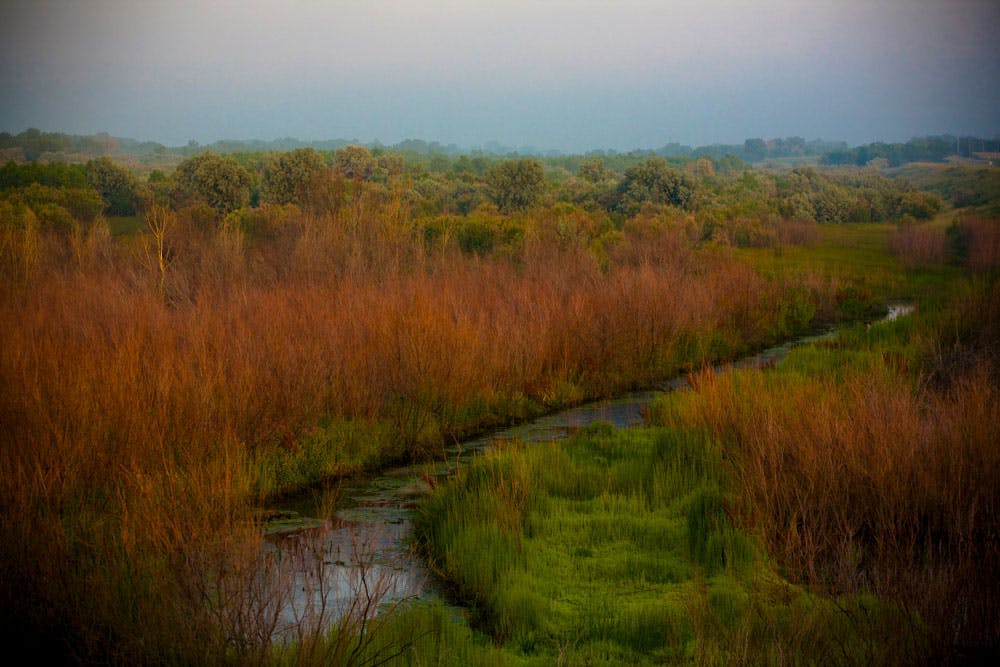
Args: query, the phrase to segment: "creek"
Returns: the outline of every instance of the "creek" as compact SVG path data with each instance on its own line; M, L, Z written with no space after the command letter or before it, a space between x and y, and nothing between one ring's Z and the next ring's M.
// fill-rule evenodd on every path
M295 555L293 594L284 601L275 636L294 637L296 625L313 618L332 623L345 616L373 614L377 606L413 599L444 599L443 587L410 546L413 516L419 501L435 483L485 449L505 441L538 442L566 438L576 430L601 419L621 429L641 425L645 407L661 393L689 388L687 377L679 377L644 391L632 392L611 400L595 401L549 414L525 423L471 439L448 449L444 460L392 468L372 477L347 480L339 487L334 514L331 519L320 519L320 495L313 491L283 500L275 510L285 519L269 526L265 541L265 552ZM714 367L716 372L742 368L766 368L780 363L793 348L836 336L835 329L824 333L802 337L739 360ZM914 311L911 303L892 303L882 321L890 321Z

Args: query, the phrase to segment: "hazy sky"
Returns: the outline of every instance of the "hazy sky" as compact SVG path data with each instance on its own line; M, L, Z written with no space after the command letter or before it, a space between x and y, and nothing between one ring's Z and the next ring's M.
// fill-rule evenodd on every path
M75 133L104 132L172 144L228 138L377 139L390 144L410 137L476 147L488 141L566 150L654 148L672 141L691 144L738 143L749 137L803 136L859 143L949 132L993 137L1000 132L1000 2L963 0L629 1L550 0L546 1L271 1L0 0L0 130L18 132L28 127Z

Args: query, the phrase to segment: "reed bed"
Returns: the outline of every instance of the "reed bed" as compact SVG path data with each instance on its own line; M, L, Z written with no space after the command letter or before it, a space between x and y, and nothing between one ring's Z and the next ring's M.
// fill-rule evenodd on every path
M333 216L305 215L293 207L262 208L251 232L228 226L213 229L198 210L151 209L144 234L114 240L100 222L59 233L6 224L0 240L0 533L0 601L6 626L23 642L72 660L198 662L266 660L255 621L267 600L234 596L222 615L205 613L218 592L255 577L260 528L253 501L394 460L435 456L450 439L589 397L609 395L720 358L731 357L808 325L815 309L830 309L832 291L795 292L804 308L784 308L789 286L764 278L726 254L695 251L663 229L641 238L627 233L600 259L584 245L545 241L544 235L528 233L518 247L491 256L463 252L454 244L430 244L398 201L376 202L360 197ZM243 618L238 628L221 620Z
M707 434L723 443L743 525L760 533L791 578L836 594L869 593L917 613L921 621L894 629L917 646L919 637L930 637L933 660L956 661L979 658L997 652L999 591L996 529L1000 508L1000 457L996 445L996 425L1000 423L1000 396L994 347L998 330L996 281L985 281L956 292L954 305L918 320L873 327L870 333L858 330L823 346L794 353L779 371L698 375L695 393L663 401L650 412L653 423L668 423ZM978 321L968 318L969 309L978 313Z

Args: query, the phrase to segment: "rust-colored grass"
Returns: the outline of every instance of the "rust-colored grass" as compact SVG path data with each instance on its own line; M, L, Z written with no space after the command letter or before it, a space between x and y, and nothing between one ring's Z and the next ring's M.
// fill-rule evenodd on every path
M982 271L995 270L1000 264L1000 220L992 218L971 215L959 218L956 222L953 241L957 243L966 256L964 257L973 271Z
M266 595L232 595L218 612L220 591L244 590L231 582L256 580L258 532L249 505L256 483L254 466L263 452L296 454L301 436L328 417L391 425L395 438L384 458L434 455L445 440L519 415L526 401L540 407L605 395L762 344L785 331L782 284L764 280L729 256L696 252L673 240L623 237L610 264L603 265L583 246L560 246L530 236L511 258L467 256L450 246L431 251L399 204L358 201L332 216L306 216L291 207L261 210L254 237L229 229L207 232L196 211L156 211L147 234L112 241L100 226L61 238L6 226L0 249L0 482L0 608L19 639L78 660L213 662L229 659L252 662L266 657ZM819 290L809 298L826 303L833 294Z
M944 262L946 255L946 239L944 234L941 230L929 225L922 225L912 222L900 225L888 238L887 243L889 251L900 257L905 265L910 268L916 268L924 266L938 266Z
M801 353L794 367L767 374L759 371L697 376L695 393L654 409L653 420L706 430L725 444L730 470L739 491L737 509L746 525L757 528L793 578L839 593L870 592L918 613L945 660L974 658L981 650L996 651L1000 628L1000 548L996 534L1000 510L1000 449L997 444L1000 404L995 362L985 354L975 366L963 365L942 382L923 372L914 381L911 353L886 348L862 353L848 345L846 350L817 350ZM976 322L976 329L996 327L996 293L987 287L970 295L977 313L995 313ZM942 339L924 328L913 337L929 348L926 338ZM914 638L926 630L913 627Z

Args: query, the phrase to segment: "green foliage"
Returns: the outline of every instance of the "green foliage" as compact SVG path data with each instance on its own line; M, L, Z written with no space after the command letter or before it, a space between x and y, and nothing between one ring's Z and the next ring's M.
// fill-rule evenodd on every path
M72 216L66 208L57 204L46 202L36 203L33 207L32 207L42 230L49 230L61 234L67 234L77 230L77 224Z
M253 493L259 498L270 498L316 486L331 479L340 478L370 470L383 463L388 454L393 451L394 432L387 423L345 419L337 417L324 420L300 438L292 450L278 442L259 448L252 458L254 484Z
M485 255L492 251L496 240L496 228L490 220L470 218L458 227L458 243L463 252L470 254L478 254Z
M627 215L633 215L639 212L643 204L665 205L686 208L691 204L694 194L693 184L683 174L672 168L663 158L651 158L627 170L616 192L615 209Z
M65 231L75 228L77 223L92 223L104 208L104 203L95 191L89 187L77 188L44 186L38 183L33 183L25 187L5 191L0 194L0 199L27 206L34 212L43 228Z
M207 152L187 159L180 163L174 173L174 180L181 192L181 198L185 197L203 201L214 209L218 215L222 216L249 203L251 180L250 174L233 157L224 157Z
M853 149L830 152L821 159L824 164L865 166L875 160L884 160L891 166L898 166L904 163L920 161L943 162L946 157L954 152L955 143L953 138L937 137L913 138L905 143L894 143L876 142L857 147Z
M263 171L263 190L262 197L264 201L277 204L295 203L301 206L305 203L312 183L326 168L321 156L312 148L302 148L293 151L269 156L265 161Z
M702 565L709 576L723 571L744 568L754 561L754 546L748 535L733 528L728 516L727 501L719 489L703 488L692 497L687 517L688 541L690 556L694 561Z
M855 322L871 320L884 311L883 307L876 301L870 291L861 286L849 283L839 290L836 296L837 308L837 319L840 321Z
M581 178L593 183L600 183L615 177L615 172L607 167L603 159L597 158L593 158L581 162L578 169L578 173Z
M334 164L347 178L362 180L371 180L378 166L378 162L367 148L362 146L350 145L336 151L334 158Z
M300 218L301 212L299 208L293 204L278 205L266 204L256 208L244 207L231 212L223 219L222 228L227 231L240 233L252 238L263 238L272 237L291 226Z
M933 218L942 209L942 203L939 197L930 193L922 192L911 192L903 193L898 210L900 217L909 216L921 220L925 220Z
M43 132L35 128L30 128L14 136L6 132L0 133L0 148L16 147L21 149L26 160L33 161L46 154L74 153L89 155L104 155L113 151L117 144L117 140L106 133L100 133L86 136L57 133Z
M605 422L594 422L568 441L525 446L507 445L480 458L461 470L422 504L416 531L435 568L454 585L460 598L472 606L471 622L502 647L504 661L542 660L586 664L658 664L664 662L729 662L735 659L767 663L782 655L807 662L828 658L832 650L842 650L848 660L863 654L876 629L890 627L895 610L886 605L868 607L870 615L857 622L832 622L841 609L856 610L862 602L851 597L835 602L812 596L780 580L772 564L763 558L756 538L733 524L721 486L726 480L717 445L701 433L675 428L617 431ZM462 621L453 620L433 632L456 639L451 652L475 656L485 642L474 634L462 636ZM445 654L439 645L414 649L421 661ZM440 612L419 606L410 611L416 620Z
M46 164L34 162L23 164L9 162L0 168L0 190L16 189L35 184L58 188L85 188L89 186L86 170L80 165L72 165L62 162L55 162Z
M101 157L90 161L86 165L87 179L91 186L98 192L105 203L105 213L114 216L130 216L136 214L139 200L138 193L138 184L134 177L125 169L117 165L109 157Z
M815 220L821 222L877 222L903 219L904 215L920 219L932 218L941 208L941 201L936 195L916 190L905 180L891 179L869 170L829 174L810 167L802 167L775 178L778 211L785 217L798 220Z
M916 186L939 196L956 208L975 207L982 213L993 216L1000 216L1000 170L995 167L981 167L949 165L909 165L898 170L898 174Z
M486 212L475 212L463 218L450 220L447 224L451 227L460 249L467 254L487 255L493 253L515 254L518 250L524 235L523 228L516 219L511 219Z
M488 195L501 212L508 213L524 210L534 205L543 191L544 177L542 166L537 160L524 158L517 160L507 160L496 166L487 173L486 178L489 187Z

